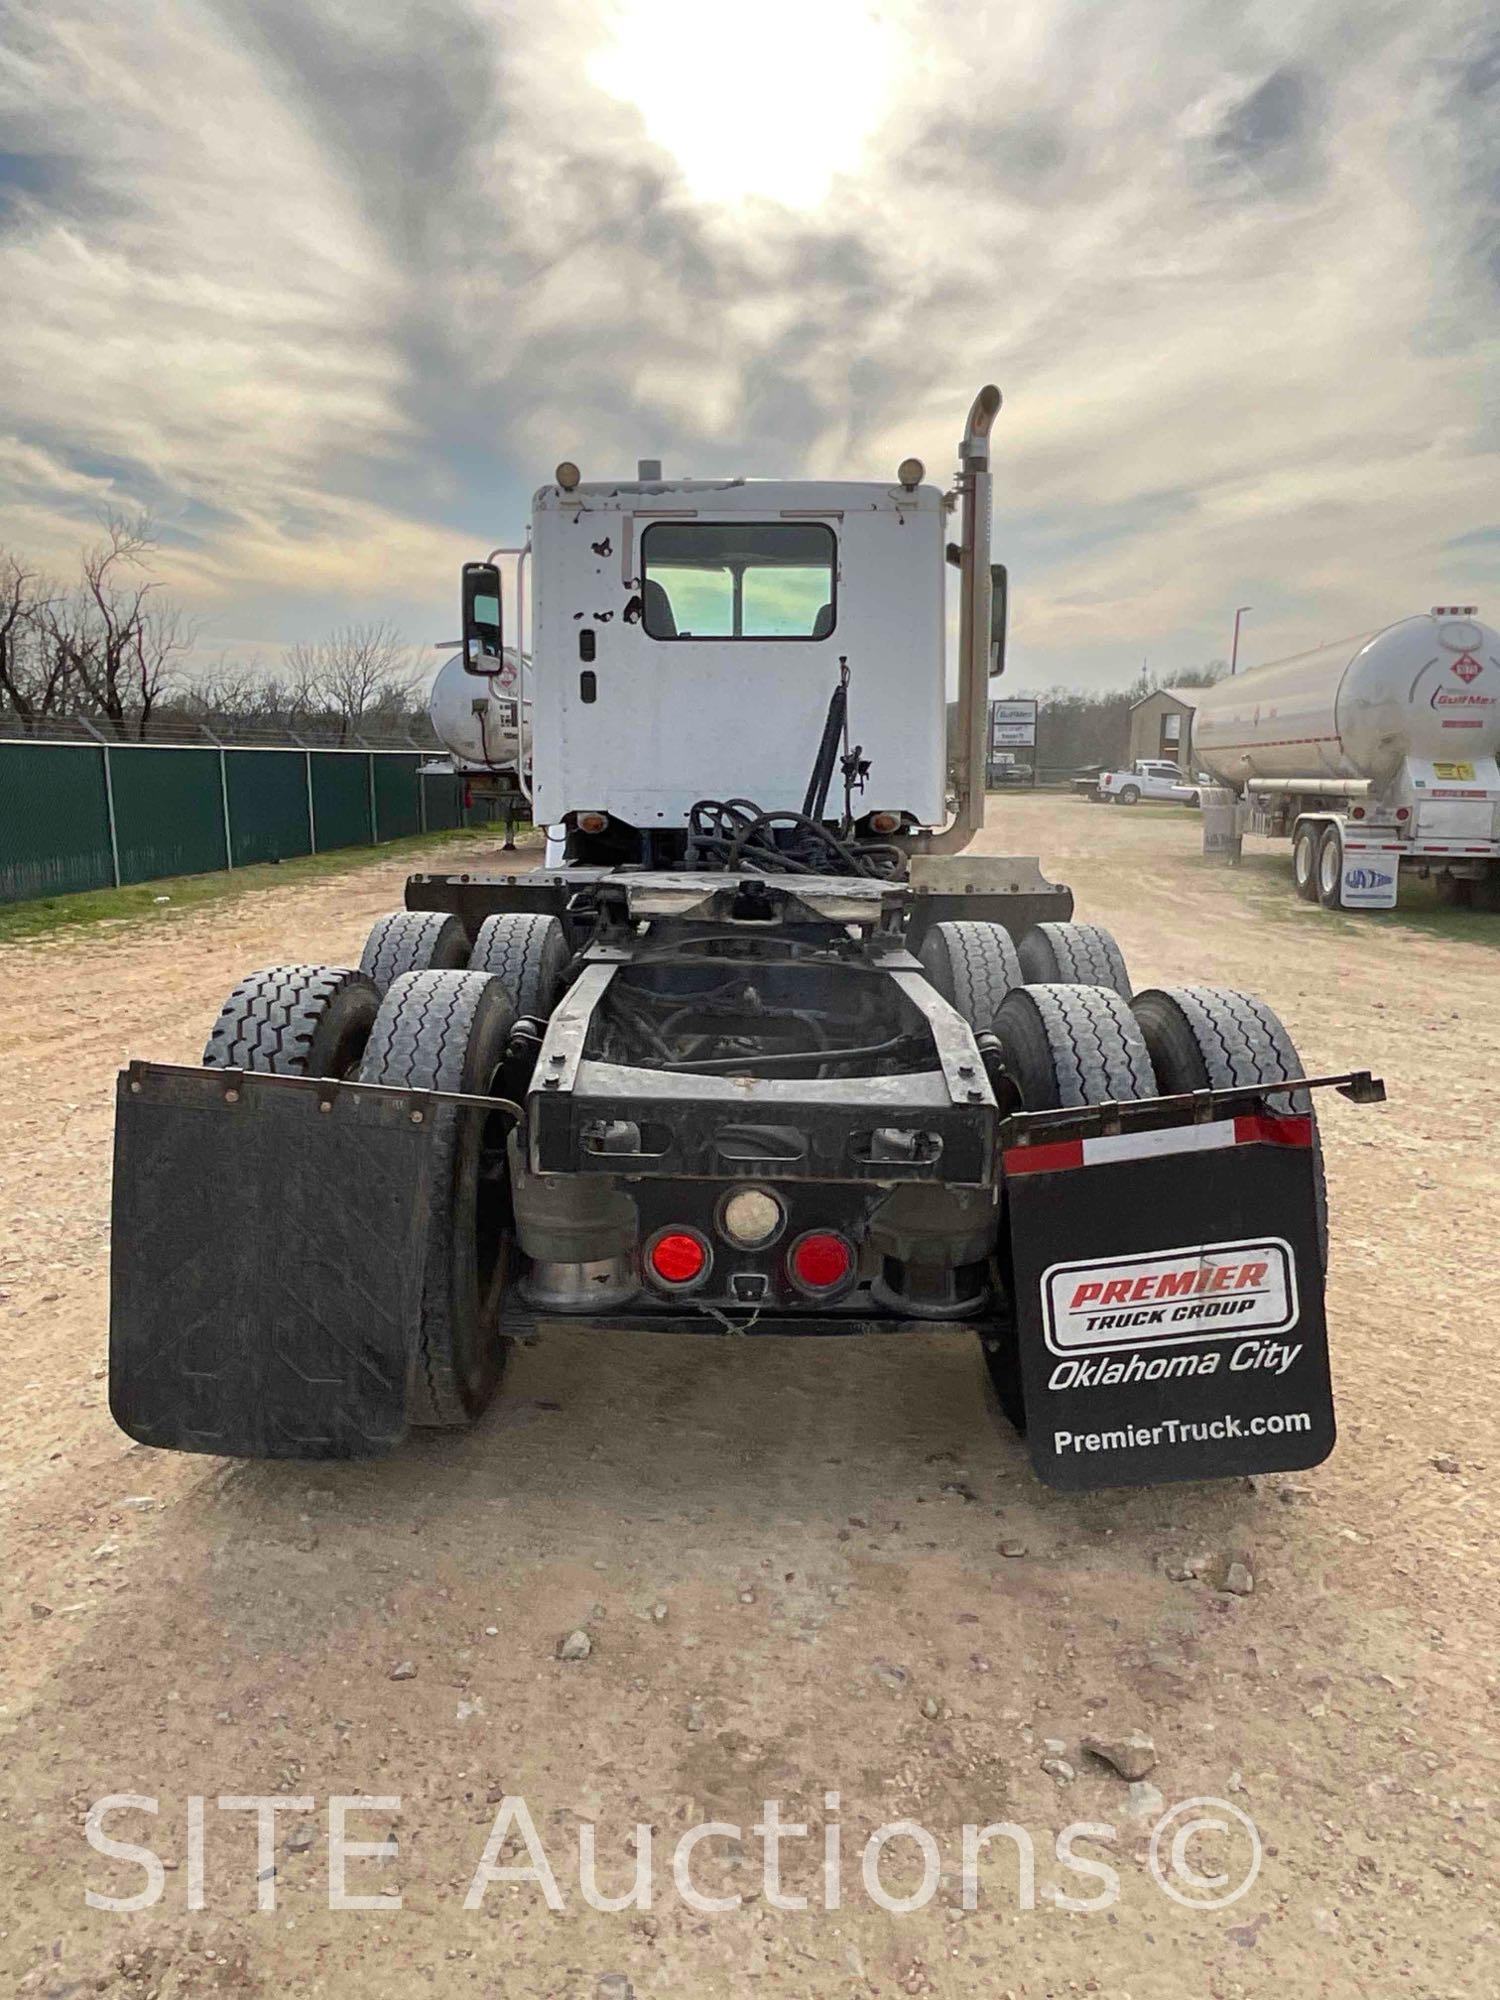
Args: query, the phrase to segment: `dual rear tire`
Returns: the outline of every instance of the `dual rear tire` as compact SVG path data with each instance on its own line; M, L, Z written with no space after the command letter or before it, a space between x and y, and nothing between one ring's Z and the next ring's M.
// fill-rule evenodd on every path
M1327 909L1341 909L1344 855L1342 836L1337 826L1325 821L1312 820L1298 825L1294 834L1292 859L1294 883L1297 895L1305 901L1317 902Z
M481 971L450 967L398 973L383 996L371 974L354 968L287 966L251 973L229 995L204 1052L204 1065L438 1091L489 1094L505 1059L516 1009L503 980ZM428 1110L426 1210L421 1229L420 1301L408 1393L408 1414L415 1425L448 1427L468 1425L485 1409L500 1381L507 1351L498 1313L513 1257L513 1225L506 1168L507 1119L477 1107L434 1104Z
M570 956L563 927L555 915L508 913L490 916L481 925L472 946L461 918L445 912L401 909L379 919L370 931L361 960L361 969L384 994L396 979L410 972L467 969L489 973L502 981L517 1014L546 1020L560 993Z
M1112 989L1039 984L1009 994L995 1022L1005 1075L1023 1110L1065 1109L1207 1089L1297 1083L1305 1074L1284 1025L1263 1002L1234 989L1195 987L1147 990L1127 1003ZM987 1371L1001 1410L1017 1430L1025 1429L1017 1337L1013 1325L980 1336ZM1288 1090L1272 1099L1274 1108L1313 1116L1313 1155L1318 1253L1325 1271L1328 1252L1326 1181L1310 1093Z
M429 1108L429 1172L417 1341L409 1387L409 1415L418 1425L452 1427L470 1424L487 1406L501 1378L508 1348L500 1330L500 1303L513 1259L513 1224L505 1166L507 1120L476 1107L435 1104ZM488 1094L503 1062L516 1011L501 981L480 971L448 969L401 974L382 1001L359 1070L359 1082L411 1089Z
M1037 984L1108 988L1128 1001L1131 988L1123 955L1111 934L1100 925L1053 921L1034 926L1016 946L1007 930L995 922L951 921L932 925L921 942L918 958L930 982L979 1033L991 1031L1008 996L1018 989Z

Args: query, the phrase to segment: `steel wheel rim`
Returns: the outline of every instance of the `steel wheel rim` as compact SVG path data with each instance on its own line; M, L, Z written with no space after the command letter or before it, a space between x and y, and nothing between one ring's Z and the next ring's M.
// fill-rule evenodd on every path
M1331 895L1339 880L1341 853L1341 844L1334 837L1324 844L1320 859L1320 886L1326 894Z

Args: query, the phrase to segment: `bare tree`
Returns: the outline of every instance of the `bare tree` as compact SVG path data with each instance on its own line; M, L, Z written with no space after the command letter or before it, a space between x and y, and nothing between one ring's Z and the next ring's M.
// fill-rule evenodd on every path
M138 736L145 736L154 707L174 681L174 662L194 643L195 629L180 609L159 595L161 585L144 574L155 543L149 519L143 515L132 521L113 515L106 520L104 539L81 552L81 581L72 591L41 604L35 621L49 679L64 690L67 706L106 718L119 735L130 725Z
M40 720L58 711L65 697L66 677L61 662L43 642L40 623L52 600L51 587L33 570L8 552L0 552L0 705L14 710L27 734L32 732Z
M409 713L422 682L422 673L413 667L409 646L399 632L387 619L342 626L322 641L293 645L284 656L285 669L292 686L312 705L327 712L340 726L340 741L373 716L403 716Z

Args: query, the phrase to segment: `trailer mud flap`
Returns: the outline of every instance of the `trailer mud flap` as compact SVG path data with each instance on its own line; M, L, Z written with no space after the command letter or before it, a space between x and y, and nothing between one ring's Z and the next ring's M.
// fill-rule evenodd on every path
M120 1077L117 1095L111 1264L110 1406L120 1428L147 1445L247 1457L340 1458L381 1454L400 1442L407 1430L407 1376L418 1311L430 1120L417 1124L404 1093L330 1089L232 1072L134 1064Z
M1326 1334L1312 1125L1309 1118L1253 1116L1160 1130L1011 1149L1005 1157L1020 1379L1030 1457L1041 1480L1058 1489L1086 1489L1306 1468L1326 1459L1336 1441Z

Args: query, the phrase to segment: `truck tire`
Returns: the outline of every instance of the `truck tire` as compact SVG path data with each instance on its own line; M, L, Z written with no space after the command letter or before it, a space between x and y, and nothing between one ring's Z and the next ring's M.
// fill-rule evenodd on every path
M1318 847L1317 898L1324 908L1336 910L1340 908L1343 871L1343 846L1342 837L1337 826L1329 825L1324 831Z
M1022 939L1017 952L1026 984L1070 984L1108 987L1128 1001L1132 990L1123 954L1111 933L1099 925L1074 922L1045 922L1035 926Z
M1318 900L1318 856L1320 828L1316 822L1300 826L1294 838L1292 862L1296 894L1305 901L1314 902Z
M1124 786L1116 796L1117 804L1128 806L1133 806L1139 803L1142 795L1139 787L1132 784Z
M1112 988L1074 984L1028 984L1009 994L994 1022L1007 1073L1019 1096L1023 1110L1066 1108L1155 1096L1156 1080L1146 1042L1127 1002Z
M458 1427L472 1422L489 1403L502 1373L507 1349L499 1327L499 1302L512 1259L513 1228L505 1169L505 1121L475 1108L435 1104L429 1109L431 1178L425 1234L418 1341L409 1400L411 1420L422 1426ZM470 1092L487 1092L503 1058L515 1011L501 981L481 973L452 969L410 972L395 979L380 1006L358 1075L362 1083Z
M940 922L929 928L917 955L928 980L943 997L950 1002L976 1032L990 1031L1008 994L1024 982L1015 944L1006 930L997 923L967 920Z
M1154 1096L1157 1086L1145 1041L1127 1003L1113 988L1064 984L1020 986L1008 996L995 1023L1007 1073L1026 1110L1072 1107ZM1017 1333L1013 1322L978 1332L986 1370L1001 1412L1019 1434L1026 1429ZM1002 1235L1001 1260L1008 1290L1015 1293L1006 1238Z
M204 1049L203 1065L282 1074L345 1078L357 1068L371 1032L381 997L375 985L364 972L347 968L316 966L279 966L248 974L230 993Z
M401 909L380 918L371 929L359 964L384 994L396 978L412 971L465 968L469 958L468 936L458 917L439 911L414 911Z
M556 1003L570 958L564 927L554 915L506 913L488 917L481 926L468 961L471 969L496 976L504 986L517 1015L546 1021Z
M1132 1004L1164 1095L1200 1089L1234 1087L1300 1079L1306 1073L1286 1029L1271 1009L1256 998L1234 989L1195 987L1150 990L1136 996ZM1324 1272L1329 1258L1326 1183L1321 1144L1310 1092L1300 1091L1275 1103L1312 1117L1317 1237Z

